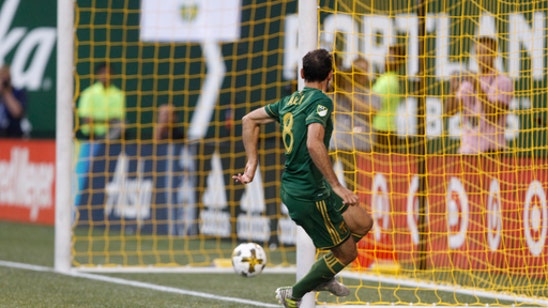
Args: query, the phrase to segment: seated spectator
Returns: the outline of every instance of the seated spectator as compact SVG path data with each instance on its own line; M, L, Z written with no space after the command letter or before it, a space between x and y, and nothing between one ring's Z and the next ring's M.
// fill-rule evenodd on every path
M177 126L178 118L174 106L170 104L162 104L159 108L157 121L154 128L154 140L162 140L169 139L171 140L184 139L184 135L182 129Z
M4 66L0 68L0 137L23 137L22 123L25 114L27 102L26 93L23 89L19 89L14 87L11 82L11 74L8 66Z
M82 92L78 108L78 115L81 119L80 130L84 137L91 140L112 139L116 139L121 137L124 131L125 109L126 100L124 92L111 83L112 67L106 63L102 63L97 66L95 72L96 82Z
M509 110L510 102L513 97L513 81L495 68L495 63L498 48L496 39L485 36L480 36L475 43L475 53L477 58L479 73L475 74L465 74L455 87L456 92L454 95L458 108L461 113L461 124L462 130L460 147L458 151L461 154L476 154L488 152L499 152L507 146L504 134L506 125L506 120Z
M348 189L354 190L356 179L356 154L360 152L369 152L373 143L371 120L373 116L378 109L380 104L380 97L370 91L369 63L365 58L359 57L353 61L351 68L342 70L335 75L334 101L335 105L334 110L334 129L333 136L331 140L331 149L337 151L337 159L342 162L345 176L345 181Z

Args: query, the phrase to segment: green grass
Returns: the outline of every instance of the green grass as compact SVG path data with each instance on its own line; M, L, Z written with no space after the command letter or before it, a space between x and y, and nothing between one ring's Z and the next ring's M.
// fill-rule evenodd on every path
M95 265L99 264L105 266L113 265L142 266L154 265L184 266L188 265L206 267L211 265L216 258L230 258L234 247L238 244L237 239L218 239L201 235L186 237L161 235L155 236L143 233L131 234L126 234L118 229L110 229L94 226L93 228L79 227L74 230L75 237L74 250L74 262L80 266ZM295 246L281 246L276 249L267 251L269 266L286 266L295 264Z
M277 304L274 295L275 288L284 285L291 285L295 279L294 274L263 274L253 278L243 278L232 273L204 274L173 273L169 274L96 274L80 277L57 274L51 270L37 271L0 266L0 307L243 307L272 306ZM361 304L368 302L376 304L429 305L434 303L438 306L456 305L483 306L487 305L496 306L519 304L500 300L437 290L423 289L418 287L401 284L391 284L380 280L368 281L343 278L345 284L351 287L352 295L341 299L347 304ZM52 227L13 223L0 221L0 261L8 261L36 265L49 268L53 267L54 231ZM104 277L177 289L177 293L90 279L91 278ZM322 293L318 298L318 302L336 303L337 299L331 295ZM240 301L251 301L257 305L244 303ZM207 296L197 296L193 292L198 292ZM221 297L235 298L234 302ZM438 276L429 278L442 281Z
M245 278L232 274L118 274L109 276L199 292L209 293L213 299L157 291L62 275L51 272L41 272L4 267L0 266L0 307L257 307L254 306L214 299L213 296L225 296L271 304L276 304L273 292L277 286L291 284L294 280L294 274L266 274L251 278ZM54 232L52 227L21 224L0 221L0 260L53 267Z

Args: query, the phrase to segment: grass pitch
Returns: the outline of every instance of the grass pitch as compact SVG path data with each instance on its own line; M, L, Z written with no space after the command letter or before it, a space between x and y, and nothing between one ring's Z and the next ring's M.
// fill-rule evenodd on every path
M0 221L0 260L41 266L44 271L17 268L6 266L0 266L0 307L273 307L278 306L274 296L274 291L277 286L291 284L296 277L291 274L265 274L252 278L243 278L232 273L218 274L119 274L99 275L83 274L82 278L58 274L50 270L53 266L54 232L53 227L22 224ZM132 282L137 285L125 285L107 281L101 281L87 278L97 276ZM155 285L156 289L146 287ZM173 293L175 288L180 293Z
M295 280L295 275L266 273L253 278L244 278L232 273L196 274L183 273L111 274L101 274L75 273L71 275L62 275L53 271L54 239L54 227L0 221L0 307L279 307L274 297L274 291L278 286L291 285ZM494 297L483 297L475 295L431 289L397 283L389 283L381 279L363 280L343 278L345 283L351 288L351 295L342 299L338 304L357 305L369 302L379 305L428 306L433 304L439 306L445 305L487 307L514 306L529 307L535 305L510 302ZM316 300L320 305L337 303L336 298L328 294L321 293Z

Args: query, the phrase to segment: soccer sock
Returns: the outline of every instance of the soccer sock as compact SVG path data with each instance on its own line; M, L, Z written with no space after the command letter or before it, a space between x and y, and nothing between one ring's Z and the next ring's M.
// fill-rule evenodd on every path
M356 243L358 243L361 239L362 238L365 236L360 234L354 233L351 234L351 235L355 242Z
M292 291L292 297L298 299L303 297L306 293L311 291L320 284L324 282L328 281L332 278L346 266L342 263L330 252L314 263L308 273L293 286Z

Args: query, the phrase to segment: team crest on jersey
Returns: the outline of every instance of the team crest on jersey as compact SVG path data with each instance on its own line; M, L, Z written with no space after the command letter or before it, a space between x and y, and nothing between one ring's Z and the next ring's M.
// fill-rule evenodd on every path
M317 114L321 117L323 117L327 115L328 111L327 107L320 105L318 105L317 110Z

